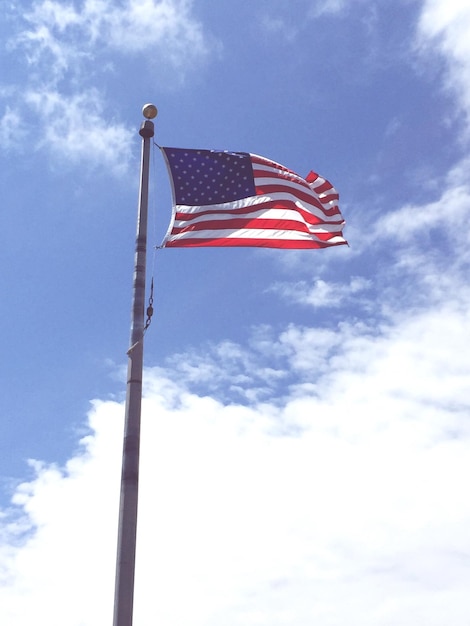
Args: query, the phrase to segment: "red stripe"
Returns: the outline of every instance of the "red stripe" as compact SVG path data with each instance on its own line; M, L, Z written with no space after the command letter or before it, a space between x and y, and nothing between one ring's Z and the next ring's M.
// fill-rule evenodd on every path
M165 242L165 247L260 247L278 248L289 249L317 249L346 244L346 241L331 243L324 241L305 240L301 241L292 240L260 239L226 238L207 239L206 238L196 239L169 241Z
M319 195L328 191L332 189L333 189L333 187L329 181L325 180L324 183L314 187L314 191Z
M301 202L305 202L308 204L312 204L324 214L328 217L332 215L337 215L339 212L339 208L335 206L329 208L325 207L319 198L316 198L309 189L309 193L305 193L297 189L292 189L277 185L268 185L264 186L256 186L256 196L268 196L274 193L288 193L298 198Z
M265 158L258 155L250 154L251 162L252 160L252 165L254 164L271 167L282 171L287 172L296 176L299 176L294 171L278 163Z
M281 186L274 185L260 186L256 185L256 195L269 195L273 193L288 193L295 196L300 200L313 205L328 217L339 213L338 207L334 206L330 208L326 208L318 198L310 191L309 193L305 193L299 190L295 190Z
M278 178L280 182L285 181L289 181L295 183L304 187L311 191L310 185L301 177L299 175L289 172L274 172L266 170L253 169L253 173L255 180L256 185L256 178Z
M249 206L227 209L227 205L237 206L236 202L210 206L205 205L191 207L195 212L176 206L171 233L165 243L165 247L259 247L293 249L315 249L347 244L342 235L343 219L337 203L339 195L330 182L311 171L305 179L285 166L261 156L250 154L256 197L243 199ZM299 219L278 219L265 217L264 211L275 209L294 211ZM218 236L224 231L229 232L244 231L247 236L230 237ZM334 232L311 232L315 226L334 229ZM248 238L252 230L260 231L262 236L255 239ZM279 201L269 197L274 193L280 196ZM302 209L295 205L305 203L309 208ZM294 238L294 233L299 233L300 240ZM261 204L256 204L255 200L261 200ZM276 237L293 237L286 239ZM259 212L260 218L254 215ZM272 238L267 238L268 233Z
M335 194L330 194L326 196L324 196L320 198L319 199L321 203L328 203L332 201L336 201L336 203L339 199L339 194L337 193L333 193Z
M339 195L331 183L312 170L305 179L291 170L275 162L254 155L250 155L252 159L252 163L272 167L281 171L277 173L253 168L254 177L259 176L279 177L280 180L294 180L300 185L307 187L309 190L318 195L325 193L326 191L333 190L334 193L323 198L319 198L319 202L326 203L335 200L339 200ZM323 181L315 187L314 183L319 179ZM292 177L287 177L282 173L288 173Z
M310 171L308 175L305 178L305 179L308 183L312 183L319 178L319 176L316 172L312 171Z

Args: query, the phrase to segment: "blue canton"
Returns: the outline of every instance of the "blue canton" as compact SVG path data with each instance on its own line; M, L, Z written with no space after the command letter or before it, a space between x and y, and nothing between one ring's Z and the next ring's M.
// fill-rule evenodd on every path
M175 204L196 206L225 203L252 196L256 193L250 156L248 153L207 150L195 150L166 148L165 152L170 168L173 181L175 197Z

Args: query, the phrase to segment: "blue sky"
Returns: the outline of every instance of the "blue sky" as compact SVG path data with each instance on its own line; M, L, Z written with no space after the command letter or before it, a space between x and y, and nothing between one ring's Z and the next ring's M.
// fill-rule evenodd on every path
M159 107L154 141L165 146L238 150L265 155L304 175L313 168L337 187L350 247L313 251L238 249L151 250L165 235L171 213L170 184L157 146L152 153L148 274L155 277L155 316L147 335L135 624L254 625L401 626L468 626L470 569L468 475L470 470L469 315L470 9L464 0L294 0L162 0L27 1L17 7L5 1L1 17L2 67L0 94L1 267L0 524L0 621L11 626L91 626L111 622L126 359L128 343L140 152L141 107L150 100Z

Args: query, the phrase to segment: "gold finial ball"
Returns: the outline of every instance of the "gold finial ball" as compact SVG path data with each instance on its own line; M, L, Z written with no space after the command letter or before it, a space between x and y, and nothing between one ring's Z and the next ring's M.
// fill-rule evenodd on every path
M158 112L158 110L156 106L150 103L143 105L142 111L143 115L146 119L153 119L157 116Z

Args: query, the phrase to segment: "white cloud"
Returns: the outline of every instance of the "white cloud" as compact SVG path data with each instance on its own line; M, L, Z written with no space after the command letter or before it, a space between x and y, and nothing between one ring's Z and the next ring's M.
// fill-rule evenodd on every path
M1 620L13 626L30 622L56 624L100 624L110 620L108 603L113 601L112 564L115 553L115 545L118 486L114 478L119 471L120 430L115 415L123 410L113 403L97 404L90 418L90 424L93 429L99 428L100 436L89 436L84 439L80 449L64 468L34 463L36 478L19 486L13 499L13 504L24 512L20 520L23 533L19 538L13 530L4 532L0 555L9 550L8 560L2 563L2 577L0 589ZM76 610L75 617L69 614Z
M191 389L191 380L182 385L173 369L148 371L143 411L141 492L136 597L136 622L143 625L156 621L174 625L190 620L195 624L309 624L313 621L381 626L389 624L440 626L448 613L456 626L465 625L470 568L467 561L470 505L463 496L470 467L468 412L468 355L459 348L470 341L470 326L465 307L443 302L436 310L401 317L395 324L372 331L360 324L340 326L336 332L290 328L276 339L284 348L284 370L292 370L300 385L280 397L248 406L224 402ZM96 403L90 415L92 432L64 469L36 464L37 478L19 487L14 502L31 534L19 543L12 532L3 531L0 603L10 626L27 623L95 626L111 619L122 406L113 402ZM238 358L245 351L233 344L220 346L221 354L237 360L240 375L253 376L258 365Z
M457 93L459 107L467 117L467 124L470 119L470 6L466 0L426 0L420 17L418 29L418 44L429 53L438 51L447 61L447 88L453 93Z

